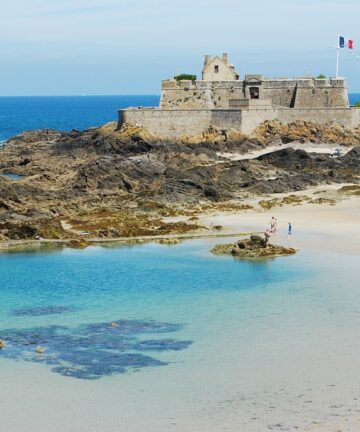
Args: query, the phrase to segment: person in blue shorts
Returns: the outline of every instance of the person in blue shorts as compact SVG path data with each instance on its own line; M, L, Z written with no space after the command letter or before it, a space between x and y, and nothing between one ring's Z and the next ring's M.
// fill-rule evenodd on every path
M288 224L288 235L291 236L292 234L292 225L290 221Z

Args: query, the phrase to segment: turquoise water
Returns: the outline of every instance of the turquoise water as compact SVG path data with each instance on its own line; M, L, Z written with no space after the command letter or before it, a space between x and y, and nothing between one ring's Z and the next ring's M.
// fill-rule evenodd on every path
M228 293L264 289L268 284L285 282L293 277L298 270L292 265L293 259L289 257L287 267L283 268L280 261L249 263L214 257L201 248L202 242L194 242L171 248L152 244L141 246L113 248L90 248L84 251L65 250L44 253L10 254L0 256L0 267L2 307L0 313L0 337L7 341L7 348L0 352L4 357L51 364L55 372L78 378L92 379L115 373L125 373L127 368L166 365L166 361L161 362L157 354L169 351L181 351L190 347L197 340L192 333L192 317L188 315L189 306L219 292ZM44 346L47 352L40 356L33 352L38 345ZM94 350L85 353L87 358L83 358L84 350Z
M127 368L160 365L159 353L191 349L191 345L197 343L196 336L192 331L194 319L201 314L209 299L221 295L220 306L225 298L238 294L247 298L269 290L273 285L288 286L295 281L305 283L315 270L304 266L304 259L291 257L267 261L235 261L226 257L215 257L208 253L208 242L194 241L174 247L169 247L152 244L140 246L111 248L92 247L84 251L66 249L61 251L1 255L0 260L1 293L2 305L0 313L0 337L8 342L8 347L0 353L5 357L54 364L54 371L77 378L100 378L113 372L125 373ZM45 346L47 352L40 357L33 352L37 345ZM94 349L93 358L87 353L88 363L82 357L82 350ZM131 358L124 365L124 355L137 352L139 357ZM115 370L119 360L121 364L120 370ZM93 361L102 366L94 368ZM51 360L55 354L59 361ZM111 351L113 356L104 356ZM112 352L119 345L119 351Z
M195 240L172 246L149 244L108 248L94 247L83 250L62 250L0 255L0 337L7 345L0 353L0 371L3 395L0 400L4 413L0 419L0 427L15 431L36 430L40 421L44 430L67 431L76 423L79 431L117 430L180 431L228 431L303 430L315 423L326 424L357 412L359 394L357 372L360 366L360 347L356 339L360 329L360 293L355 273L359 257L325 252L303 251L294 256L261 261L243 261L210 255L209 251L215 241ZM22 421L21 406L26 406L33 414ZM42 354L34 352L38 344L46 349Z

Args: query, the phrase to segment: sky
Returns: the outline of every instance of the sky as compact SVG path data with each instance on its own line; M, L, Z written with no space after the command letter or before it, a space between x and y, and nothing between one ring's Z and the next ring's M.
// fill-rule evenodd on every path
M229 60L240 74L260 73L268 77L287 77L324 74L328 76L335 76L337 34L354 39L359 48L354 50L342 49L340 53L340 75L347 77L350 92L360 92L360 53L359 0L153 0L0 0L0 95L6 95L149 94L160 94L161 79L171 78L178 73L189 73L201 75L204 54L218 54L228 52Z

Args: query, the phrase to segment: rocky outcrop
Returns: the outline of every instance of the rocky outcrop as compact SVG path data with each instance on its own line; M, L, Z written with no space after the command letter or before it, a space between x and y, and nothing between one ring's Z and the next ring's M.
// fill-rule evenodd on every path
M271 121L266 121L259 125L254 131L252 135L261 141L266 142L271 142L275 140L279 140L283 143L298 142L327 143L334 143L340 145L360 145L360 128L355 129L351 129L335 124L325 126L310 122L302 121L298 121L287 124L286 123L282 123L278 120L273 120Z
M291 142L310 143L328 143L340 145L351 146L360 144L360 127L355 129L350 129L337 124L325 125L300 120L289 123L283 123L278 120L269 120L263 122L252 132L251 136L247 136L234 129L224 130L212 126L202 134L198 136L187 137L183 137L181 142L188 144L214 143L220 145L225 144L229 145L242 143L248 148L259 148L275 142L286 144Z
M130 126L116 131L116 124L112 123L80 132L75 130L66 133L50 130L27 132L11 139L0 150L0 239L65 238L69 235L61 224L61 220L71 220L74 226L100 237L107 237L185 233L193 229L195 224L170 224L159 221L160 216L176 215L174 209L179 206L184 208L197 207L205 204L227 203L235 200L240 203L250 196L271 193L284 193L301 190L324 183L360 183L360 147L355 148L342 157L332 158L328 155L287 148L263 155L255 159L230 160L221 155L229 152L244 154L250 150L266 148L273 139L295 139L302 134L304 125L289 125L287 130L276 124L275 130L269 132L269 123L263 124L263 129L258 138L241 136L235 131L208 130L197 143L187 142L180 143L159 141L142 129ZM18 181L1 176L5 172L12 172L23 176ZM313 136L322 140L327 136L324 130ZM347 135L339 131L333 138Z
M251 235L250 239L240 240L232 244L220 244L215 246L211 251L214 255L231 255L238 258L260 258L280 256L296 254L296 250L292 248L288 248L281 246L276 245L268 244L266 240L258 235Z

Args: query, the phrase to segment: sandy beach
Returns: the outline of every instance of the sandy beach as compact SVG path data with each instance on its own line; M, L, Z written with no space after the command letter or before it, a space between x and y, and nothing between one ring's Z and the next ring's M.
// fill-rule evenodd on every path
M287 245L301 249L310 249L334 251L349 253L360 254L360 198L356 197L340 202L335 205L321 204L323 205L304 204L297 206L278 207L269 210L259 211L248 210L233 214L217 214L202 216L200 219L202 223L220 225L224 227L223 233L250 232L261 232L269 228L271 217L277 217L279 226L277 234L271 237L270 242ZM287 228L288 222L292 222L293 234L290 238L287 234Z
M322 304L318 316L308 310L308 293L299 304L299 321L304 316L303 336L295 336L301 330L292 322L291 313L296 313L297 307L291 303L282 305L283 293L265 292L262 297L264 324L252 315L244 316L243 328L237 323L242 302L236 296L224 305L224 316L219 316L217 322L225 326L224 340L216 338L211 340L205 362L201 343L182 355L182 360L161 370L127 374L113 379L105 378L95 383L61 378L38 365L24 365L20 362L2 364L10 369L9 375L1 379L6 398L1 402L6 413L0 421L0 425L10 425L13 432L24 432L25 422L18 419L20 399L31 419L27 424L28 430L35 431L36 425L48 430L71 432L75 421L79 431L113 431L119 429L132 432L145 429L151 431L164 432L170 429L177 432L208 431L263 431L262 425L267 423L272 431L293 430L287 424L298 424L297 430L309 432L357 432L360 427L360 419L357 413L357 383L355 378L357 363L354 359L358 350L348 327L338 327ZM194 242L202 241L212 243L233 241L236 233L261 232L268 228L272 215L278 219L278 233L271 238L271 242L300 249L299 257L290 258L301 262L303 255L315 256L322 254L332 260L340 259L340 275L344 272L344 255L354 264L360 252L360 200L358 196L338 201L335 205L307 203L277 207L267 210L249 210L238 212L220 212L198 216L204 226L220 225L224 228L220 232L208 231L195 234ZM219 298L210 299L207 308L197 324L198 328L194 334L201 333L206 322L206 333L218 332L212 323L219 313ZM336 288L332 287L329 292L324 288L324 301L326 306L328 296L334 307L338 307ZM52 401L45 416L43 408L43 396ZM293 226L293 234L290 239L287 234L287 224L290 220ZM256 410L257 419L246 425L242 421L254 417L252 410ZM329 194L341 186L320 187ZM297 193L317 196L318 189ZM188 299L183 297L184 314L188 309ZM275 309L269 316L266 308L272 303ZM143 407L143 418L138 418L138 406ZM283 318L289 327L282 335ZM319 326L313 335L310 330L315 323ZM14 388L14 375L21 381ZM331 264L321 262L322 271ZM251 341L255 333L257 340L256 345ZM226 344L233 341L230 352ZM290 367L293 362L296 366L296 372ZM327 339L333 331L337 336ZM123 414L116 414L120 407ZM58 388L55 396L52 388ZM185 322L190 316L184 315ZM330 331L328 325L335 326ZM277 324L273 330L274 319Z

